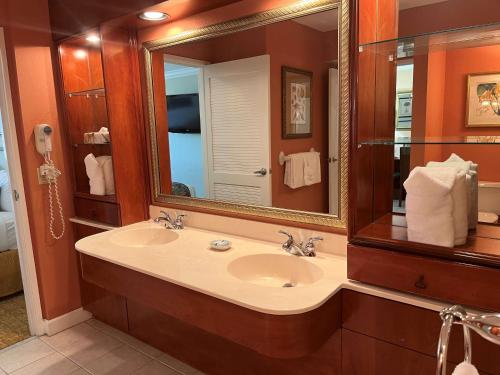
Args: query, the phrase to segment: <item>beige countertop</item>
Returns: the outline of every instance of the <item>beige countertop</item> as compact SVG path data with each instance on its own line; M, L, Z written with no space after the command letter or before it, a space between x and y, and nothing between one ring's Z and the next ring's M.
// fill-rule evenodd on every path
M173 231L172 235L175 239L166 244L142 246L133 246L114 239L127 238L135 230L158 228L158 224L150 222L142 222L87 237L77 242L75 246L79 252L94 257L215 297L240 306L264 313L276 315L286 315L304 313L320 306L336 293L344 288L437 311L443 308L444 304L426 299L370 286L348 280L346 272L347 268L346 257L324 253L318 253L316 257L297 257L286 254L279 244L217 232L188 227L182 230ZM322 277L312 283L289 288L255 284L238 278L228 271L229 265L235 260L247 255L276 254L296 258L298 262L308 262L321 268ZM214 239L225 239L232 242L232 248L224 252L211 251L208 244ZM270 257L274 263L272 267L280 267L281 257Z

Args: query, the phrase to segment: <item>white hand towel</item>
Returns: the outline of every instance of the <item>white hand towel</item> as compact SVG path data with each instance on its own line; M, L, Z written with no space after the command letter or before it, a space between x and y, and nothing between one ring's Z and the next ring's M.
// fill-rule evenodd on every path
M437 173L430 168L416 167L411 172L408 178L403 184L407 192L406 203L406 213L408 238L410 241L435 245L449 247L453 247L455 242L455 229L453 213L453 201L451 192L455 183L457 171L451 168L442 169L442 173Z
M468 219L469 215L468 206L469 208L470 191L468 191L466 173L460 169L457 173L455 183L451 192L453 203L453 212L455 232L455 246L466 244L468 233Z
M305 186L303 170L304 172L304 160L301 154L290 154L285 164L285 170L284 183L291 188L294 189Z
M111 195L115 194L114 176L112 160L112 156L100 156L96 158L96 159L103 170L104 175L105 189L105 195Z
M285 170L284 183L291 188L295 189L321 182L321 175L320 158L318 152L306 152L302 153L297 153L289 155L285 165Z
M471 364L464 362L463 362L457 366L452 374L453 375L479 375L479 373L477 369Z
M304 179L305 185L312 185L321 182L321 174L320 153L318 152L309 152L304 154Z
M90 194L99 195L105 195L106 190L105 186L105 182L103 168L101 167L93 154L88 154L84 160L86 168L86 172L89 179L90 190Z
M431 162L427 163L427 167L449 167L458 168L464 171L472 177L468 184L469 188L468 190L469 194L468 219L468 229L475 229L478 221L478 180L477 176L478 164L476 164L471 161L466 161L453 152L445 162Z

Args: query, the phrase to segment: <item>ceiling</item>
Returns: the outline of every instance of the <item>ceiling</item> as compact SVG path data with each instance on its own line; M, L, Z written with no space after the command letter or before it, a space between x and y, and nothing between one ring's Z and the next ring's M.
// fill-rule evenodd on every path
M317 30L322 32L326 32L338 29L338 10L334 9L336 10L327 11L313 14L295 19L293 20L296 22ZM448 1L449 0L399 0L399 9L402 10Z
M336 9L334 10L317 13L310 15L301 17L293 20L296 22L322 32L326 32L338 29L338 12Z
M399 9L401 10L423 6L438 3L445 2L449 0L399 0Z
M147 21L139 21L134 15L146 9L151 9L164 11L170 15L170 20L176 20L236 2L241 0L171 0L167 1L161 0L49 0L49 11L53 36L55 40L61 39L68 36L81 33L90 29L95 28L104 22L126 16L131 14L131 17L126 17L123 21L140 27L142 23ZM151 22L146 24L150 26Z

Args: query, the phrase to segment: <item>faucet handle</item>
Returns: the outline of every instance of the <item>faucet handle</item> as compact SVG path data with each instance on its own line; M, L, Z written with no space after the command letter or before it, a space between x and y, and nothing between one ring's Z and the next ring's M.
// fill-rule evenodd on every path
M308 239L307 243L305 244L304 251L307 256L309 256L313 257L316 255L315 244L316 241L322 241L323 239L323 237L315 236L317 237L312 237Z
M294 239L292 235L289 233L283 230L279 230L278 233L286 235L289 238L282 244L282 248L288 252L289 251L290 251L294 243Z
M293 236L289 233L283 230L279 230L278 233L286 235L291 240L293 240Z
M161 209L160 214L162 214L165 218L170 219L170 217L169 213L163 210L162 211Z
M312 244L317 241L323 241L324 239L324 238L320 236L315 236L317 237L311 237L307 242L307 243L311 243Z

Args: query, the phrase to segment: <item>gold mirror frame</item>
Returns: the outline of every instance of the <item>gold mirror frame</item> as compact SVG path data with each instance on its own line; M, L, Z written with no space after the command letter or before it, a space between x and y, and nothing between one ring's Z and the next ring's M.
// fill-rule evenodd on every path
M150 166L152 170L152 184L153 204L180 207L194 210L199 209L265 218L285 220L294 223L310 224L335 228L346 228L348 204L348 165L349 131L349 105L350 101L349 80L349 0L312 0L287 6L197 29L189 30L166 38L144 43L143 48L145 62L150 144ZM333 9L338 9L339 15L339 96L340 198L340 214L336 216L328 214L299 211L287 209L234 203L204 199L176 196L161 193L156 128L152 74L152 52L171 46L201 40L208 39L274 23Z

